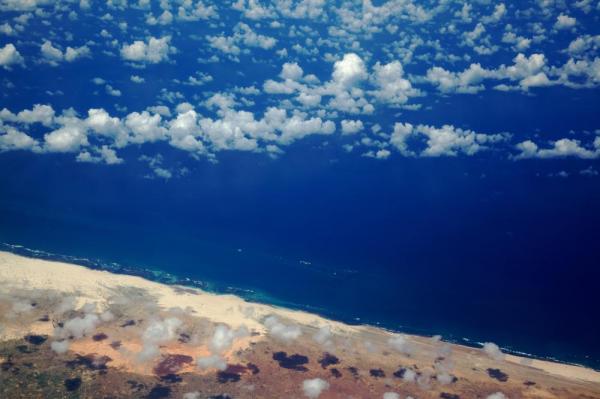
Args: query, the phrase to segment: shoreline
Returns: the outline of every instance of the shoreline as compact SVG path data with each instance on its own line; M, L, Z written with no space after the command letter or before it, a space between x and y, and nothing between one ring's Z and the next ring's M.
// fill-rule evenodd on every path
M351 318L347 319L336 317L332 314L324 314L303 305L272 298L274 301L261 300L262 296L252 289L239 289L223 285L231 291L221 288L215 283L178 276L165 271L133 266L127 266L114 262L106 262L100 259L93 259L53 253L47 251L28 248L22 245L0 242L0 255L4 252L34 260L62 263L85 268L94 271L102 271L118 275L136 277L155 283L170 286L180 286L200 290L205 293L219 296L224 295L232 295L249 304L258 304L288 311L304 312L333 322L340 323L350 326L370 328L381 330L391 334L400 334L428 338L438 335L433 332L421 331L417 329L395 329L380 325L361 322ZM538 362L544 362L588 369L600 374L600 367L596 368L588 364L566 361L552 355L538 355L527 352L500 346L502 352L515 358L529 359ZM447 339L444 335L444 342L478 350L483 346L482 342L464 337ZM244 295L248 291L253 293Z
M7 289L10 284L17 286L19 281L27 281L27 289L59 289L63 292L80 292L90 300L102 300L108 297L108 293L96 285L132 287L144 288L156 293L161 307L165 309L186 306L203 308L203 315L210 318L215 322L224 323L236 328L245 325L251 329L264 332L264 326L258 321L271 313L304 326L313 326L330 325L337 333L352 334L357 332L374 333L390 337L397 333L382 328L368 325L353 325L328 319L321 316L300 310L287 309L275 305L254 303L235 295L210 293L198 288L169 285L139 277L92 269L85 266L62 262L25 257L10 252L0 251L0 279L3 283L3 289ZM506 354L505 359L507 363L526 364L556 376L596 383L600 383L600 372L582 366ZM189 290L195 294L189 298L174 297L171 292L177 289ZM243 316L242 307L251 307L256 314L251 320ZM402 334L416 342L423 342L431 339L425 336ZM473 352L474 348L449 342L454 347L465 352Z

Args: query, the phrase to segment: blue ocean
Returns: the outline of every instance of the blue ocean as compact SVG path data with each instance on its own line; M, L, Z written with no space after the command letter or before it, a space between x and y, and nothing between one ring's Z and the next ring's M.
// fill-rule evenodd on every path
M398 160L383 164L367 159L354 159L326 149L313 150L307 159L305 149L289 153L284 162L253 155L234 157L218 164L201 163L187 176L165 182L144 178L142 172L89 165L71 168L65 156L28 157L5 154L0 157L0 196L2 249L27 255L55 258L166 281L199 286L213 291L233 293L251 300L311 311L340 321L377 325L391 330L428 335L440 334L450 341L472 344L493 341L506 350L600 368L600 322L595 311L600 304L596 288L600 277L599 260L600 185L588 185L583 177L560 182L533 174L540 167L503 161L482 160L467 164L456 159Z

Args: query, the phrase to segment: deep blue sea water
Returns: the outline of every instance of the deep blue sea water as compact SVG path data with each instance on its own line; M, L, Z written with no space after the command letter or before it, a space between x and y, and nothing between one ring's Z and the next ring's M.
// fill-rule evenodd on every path
M146 179L142 169L83 164L72 167L73 160L68 156L4 153L0 158L0 241L56 254L98 260L106 266L114 262L120 265L116 270L141 274L160 279L161 275L148 275L144 270L164 271L188 283L188 278L209 289L235 293L249 299L305 309L342 321L374 324L393 330L424 334L441 334L449 340L492 341L507 349L600 368L600 323L598 316L600 189L595 180L575 175L565 179L547 177L558 168L580 168L574 160L552 163L518 162L488 156L463 162L460 158L428 159L394 159L384 163L345 154L327 146L317 148L309 141L278 160L250 154L223 154L218 164L189 160L190 174L168 181Z

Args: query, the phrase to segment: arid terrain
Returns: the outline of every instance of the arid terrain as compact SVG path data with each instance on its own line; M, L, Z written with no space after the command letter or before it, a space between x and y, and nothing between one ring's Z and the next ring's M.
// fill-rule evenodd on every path
M250 303L233 296L211 294L195 289L159 284L139 278L92 270L79 266L26 258L0 251L0 398L178 398L193 399L216 398L423 398L457 399L462 398L600 398L600 373L585 368L505 355L493 343L479 349L445 343L442 337L423 337L395 334L371 327L346 325L306 313Z

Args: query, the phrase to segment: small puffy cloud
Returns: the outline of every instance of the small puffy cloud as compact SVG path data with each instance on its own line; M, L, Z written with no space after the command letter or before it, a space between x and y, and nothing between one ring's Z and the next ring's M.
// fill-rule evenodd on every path
M484 86L481 84L484 79L494 76L492 72L481 67L481 64L471 64L469 68L459 73L451 72L439 67L432 67L427 72L426 81L436 86L443 93L450 93L454 92L466 94L474 94L484 89Z
M454 381L454 377L447 372L444 371L439 373L435 376L437 381L441 384L443 385L447 385L453 382Z
M211 339L209 343L209 348L213 354L217 354L221 353L229 349L232 345L235 339L243 338L249 335L249 332L247 328L243 326L236 330L231 330L228 326L224 325L218 325L215 330Z
M341 122L342 134L346 135L350 135L355 134L363 130L364 126L363 127L363 122L360 120L342 120Z
M62 314L75 309L77 305L77 298L73 296L67 296L63 298L62 298L61 302L57 305L54 311L57 315L62 315Z
M41 50L42 55L47 61L52 62L57 62L62 61L64 56L61 50L53 46L51 41L45 41L41 46L40 50Z
M322 346L328 348L332 346L333 344L333 340L332 342L333 335L331 331L331 327L327 325L319 328L319 329L313 336L313 340Z
M64 57L65 61L70 62L72 62L80 58L82 58L90 56L90 51L88 47L86 46L81 46L83 47L75 48L69 47L65 50Z
M12 43L7 43L4 47L0 48L0 64L3 68L8 70L14 65L23 65L24 61L23 57L21 55L16 48Z
M44 60L55 67L59 63L64 61L68 62L72 62L80 58L89 57L91 52L87 46L82 46L78 48L67 47L67 48L63 54L63 51L56 47L54 47L51 41L46 40L41 46L40 49Z
M558 30L568 29L573 27L577 24L577 20L573 17L571 17L562 13L558 15L556 21L554 25L554 28Z
M303 75L303 71L301 67L296 63L286 63L282 66L282 70L279 76L283 79L289 79L295 81L299 80Z
M58 327L54 332L54 336L58 338L65 339L73 337L74 338L79 339L92 334L100 323L99 317L96 314L90 313L81 317L77 317L67 320L62 327Z
M416 128L418 132L427 137L427 147L421 155L434 157L439 156L454 156L461 152L467 155L472 155L480 151L486 144L504 140L506 138L502 135L493 135L479 134L469 130L465 130L449 125L445 125L440 128L420 125Z
M121 91L107 84L105 87L106 94L111 95L109 96L119 97L122 95Z
M1 33L8 36L14 36L16 33L12 26L7 23L4 23L0 25L0 33Z
M315 399L319 397L323 391L329 388L329 383L325 380L318 378L312 379L304 380L302 384L302 388L305 396L312 399Z
M408 368L406 369L405 369L402 379L407 382L415 382L417 378L417 373L413 370L409 368Z
M180 107L180 111L187 109L187 111L178 114L177 117L169 122L168 136L170 137L170 144L175 147L184 150L192 152L204 152L204 145L198 137L200 133L200 129L198 127L198 116L196 112L188 107L185 104Z
M35 11L38 7L49 3L49 0L2 0L0 3L0 10L5 11Z
M219 355L209 355L211 356L201 357L197 359L197 366L201 369L217 369L223 371L227 368L227 364L224 358Z
M132 75L130 78L130 79L132 82L140 84L145 82L145 79L141 77L136 75Z
M224 53L234 55L238 55L241 51L239 47L236 43L235 37L217 36L207 36L207 40L210 46Z
M117 146L124 146L127 141L127 133L120 119L116 117L112 117L103 109L92 109L94 108L88 110L88 117L84 120L85 126L95 133L104 136L112 138Z
M89 152L85 151L79 154L76 158L77 162L99 163L103 163L109 165L114 165L123 163L125 161L121 158L119 158L115 150L104 145L100 148L96 149L97 155L93 155Z
M537 144L530 140L527 140L517 144L516 148L521 152L515 156L516 159L535 158L554 158L573 157L585 159L592 159L600 157L600 139L597 137L590 148L583 146L579 140L564 138L553 142L551 148L540 148Z
M63 354L67 352L71 343L67 340L62 340L60 341L55 341L50 344L51 348L55 353L59 354Z
M583 35L571 41L566 51L572 56L578 56L585 55L586 52L591 51L595 51L600 50L600 35Z
M187 102L182 102L184 103L181 103L176 106L175 111L179 114L183 114L189 111L194 110L194 106L191 104Z
M506 15L507 9L504 3L501 3L496 5L492 14L488 17L485 17L481 20L485 23L496 23L498 22Z
M499 361L504 359L504 355L501 351L499 347L499 346L494 343L489 342L485 342L482 348L482 349L488 356L495 360Z
M302 333L300 327L291 325L287 325L280 322L276 316L270 316L264 320L264 325L268 328L269 334L278 339L285 342L290 342L300 337Z
M169 117L171 116L171 112L169 108L169 107L162 105L159 105L155 106L151 106L147 108L147 111L152 112L150 113L158 114L162 116Z
M14 122L28 125L37 123L41 123L45 126L50 126L54 123L55 112L50 105L35 104L31 110L25 110L21 111L16 115L6 109L0 110L0 120Z
M451 93L455 92L460 93L475 94L485 89L483 82L486 80L507 80L518 83L516 86L508 86L504 84L495 87L499 90L519 89L525 91L532 87L539 87L552 85L557 83L550 80L547 74L549 70L546 64L546 57L540 53L536 53L532 54L528 57L520 52L513 60L513 65L502 65L495 69L489 69L483 68L479 63L471 64L467 70L460 72L454 72L448 71L440 67L433 67L428 70L425 81L436 86L441 93Z
M39 145L37 141L28 135L16 129L8 126L2 134L2 129L0 126L0 151L25 150L40 151Z
M175 317L170 317L163 320L154 320L149 324L143 333L142 338L143 347L138 356L140 360L145 361L152 359L158 356L160 353L159 345L163 344L176 338L178 329L182 326L182 321Z
M408 139L413 138L425 138L427 146L419 155L426 157L451 156L456 156L460 153L467 155L473 155L487 148L492 144L505 141L508 135L502 134L487 134L479 133L469 130L465 130L449 125L438 127L423 125L414 126L410 124L395 123L394 130L390 138L390 144L397 148L400 153L406 156L411 156L416 154L409 147Z
M503 35L502 40L503 43L512 44L513 46L513 50L521 52L526 50L531 46L532 40L522 36L518 36L515 32L510 31L506 31Z
M177 17L179 20L186 21L192 21L205 20L218 17L218 14L215 7L212 5L206 5L202 0L198 0L195 4L190 1L182 2L182 5L178 8Z
M166 136L166 130L162 125L162 118L160 114L156 113L152 114L147 111L142 111L141 113L137 112L133 112L127 115L124 122L125 126L130 130L131 135L128 140L135 143L153 142L162 139Z
M408 355L414 353L414 346L405 335L396 335L388 340L388 345L395 350L403 354Z
M152 170L155 176L146 176L149 178L157 177L166 180L170 180L173 176L173 172L163 167L163 157L159 154L151 158L150 156L142 155L138 160L148 163L148 165Z
M405 104L411 96L415 96L419 94L418 90L413 88L411 82L404 78L404 73L402 65L399 61L394 61L384 65L377 62L373 68L374 70L373 80L378 89L372 93L379 101L393 105L398 105Z
M21 313L25 313L29 312L34 309L34 307L31 303L30 301L22 300L15 300L12 304L11 311L17 314Z
M367 152L363 154L363 156L380 160L384 160L388 158L391 154L391 152L384 148L380 148L382 149L367 151Z
M169 35L161 38L150 37L145 41L137 40L130 44L124 44L122 47L120 52L123 59L129 61L147 63L157 63L167 61L170 54L176 51L175 47L169 45L171 38Z
M83 146L87 145L88 141L85 129L80 123L69 123L49 133L44 135L45 150L52 152L76 152Z
M149 25L168 25L172 23L173 21L173 15L169 10L165 10L157 17L155 17L151 15L148 15L146 19L146 23Z
M226 36L222 35L218 36L207 36L206 38L210 46L224 53L234 56L240 55L242 46L258 48L268 50L272 48L276 45L277 41L275 38L257 33L251 27L244 23L240 22L234 27L232 36Z
M254 20L258 20L266 18L270 18L275 16L275 12L271 8L262 6L257 0L237 0L232 4L232 8L239 11L243 13L246 18Z
M234 29L235 33L244 44L249 47L254 47L261 48L267 50L272 48L277 44L277 40L271 37L259 34L255 32L247 25L243 23L239 23Z
M335 62L332 77L334 82L344 87L349 87L354 85L367 78L368 74L364 61L355 53L348 53L340 60Z

